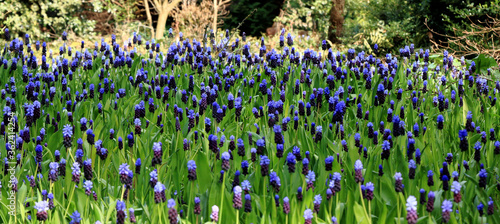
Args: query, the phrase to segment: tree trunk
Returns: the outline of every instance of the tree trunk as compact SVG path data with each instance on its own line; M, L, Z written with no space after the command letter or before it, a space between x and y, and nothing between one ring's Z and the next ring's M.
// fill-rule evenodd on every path
M150 28L152 33L151 37L155 37L155 32L153 26L152 19L149 7L149 0L144 0L144 3L147 17L148 23L149 28Z
M158 40L163 39L163 34L165 30L166 22L170 13L173 9L177 7L177 5L182 1L180 0L172 0L170 3L169 0L162 0L161 3L156 0L153 1L153 2L157 12L158 12L159 17L158 18L156 32L156 39Z
M329 20L330 24L328 32L328 39L333 43L340 43L340 41L339 37L342 35L344 18L343 15L345 0L333 0L332 8L331 8L330 12L330 16Z
M213 22L213 26L212 28L215 35L217 31L217 22L218 8L218 4L217 0L213 0L214 14Z
M170 13L163 10L160 13L159 11L159 15L157 23L156 34L156 39L158 40L163 39L163 35L165 30L166 22L168 18L168 13Z

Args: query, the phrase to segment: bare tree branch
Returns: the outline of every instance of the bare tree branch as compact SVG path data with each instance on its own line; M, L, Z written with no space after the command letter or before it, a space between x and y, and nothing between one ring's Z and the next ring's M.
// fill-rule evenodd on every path
M490 56L498 62L500 62L500 49L495 48L495 41L500 40L500 20L489 15L487 15L487 21L474 21L469 17L467 17L470 22L470 26L471 30L464 30L453 28L454 35L448 35L439 33L430 28L427 23L427 19L424 23L430 32L446 38L447 42L441 41L437 42L434 40L430 40L436 48L446 49L451 53L457 56L467 56L483 54Z

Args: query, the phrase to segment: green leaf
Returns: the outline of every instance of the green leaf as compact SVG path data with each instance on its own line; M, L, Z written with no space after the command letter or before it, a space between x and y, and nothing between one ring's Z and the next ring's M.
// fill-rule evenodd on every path
M359 202L355 202L354 207L354 214L356 218L358 224L369 224L369 218L366 214L366 212L362 206L357 203Z

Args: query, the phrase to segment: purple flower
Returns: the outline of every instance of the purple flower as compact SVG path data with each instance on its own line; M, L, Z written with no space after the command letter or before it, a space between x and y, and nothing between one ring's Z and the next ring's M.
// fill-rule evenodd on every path
M72 219L70 223L71 224L79 224L81 221L81 216L79 212L77 211L75 211L75 213L74 211L70 217Z
M333 216L332 215L332 219L331 217L332 224L337 224L337 218Z
M90 192L93 187L93 185L92 181L86 180L83 185L83 186L86 191L86 192Z
M309 220L309 224L310 223L313 217L313 213L311 209L306 209L304 212L303 218L304 217L306 221L307 223Z
M407 200L406 206L406 210L409 211L416 211L417 209L417 201L415 197L411 195L410 195Z
M461 185L458 181L454 181L452 184L451 191L456 194L460 193L462 185L461 187Z
M42 212L47 211L49 210L49 206L47 201L42 201L38 202L35 202L34 208L37 209L38 212Z
M363 169L363 165L361 161L359 160L358 159L355 163L354 168L356 171L361 170Z
M249 192L251 188L252 187L250 182L248 180L244 180L241 184L242 189L246 192Z
M187 166L188 170L195 170L197 168L196 165L195 161L194 160L190 160L189 162L188 160Z
M310 188L314 188L314 185L313 185L315 181L316 176L314 172L315 171L309 170L306 176L307 189L305 190L309 190Z
M217 222L219 218L218 214L219 210L218 206L217 205L213 205L212 208L212 212L210 216L211 219L215 222Z
M126 218L127 218L127 214L125 202L118 200L117 201L116 205L117 215L117 224L123 224Z
M174 199L169 199L167 203L167 207L170 208L174 208L176 204Z
M452 212L452 206L453 206L452 202L446 199L442 202L442 206L441 206L443 214L445 212Z
M37 220L41 221L45 221L47 218L47 212L49 209L49 204L48 202L44 200L45 201L35 202L34 208L37 209L37 215L36 213L37 219Z
M418 219L417 210L417 201L415 197L411 195L411 196L408 197L406 205L407 213L407 220L409 224L416 224Z

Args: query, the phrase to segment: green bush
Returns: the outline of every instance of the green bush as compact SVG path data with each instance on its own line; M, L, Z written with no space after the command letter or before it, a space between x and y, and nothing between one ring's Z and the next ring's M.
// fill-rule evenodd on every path
M231 29L235 28L255 9L257 10L241 25L240 30L246 32L246 35L258 36L266 32L266 28L273 26L273 18L279 14L282 2L281 0L269 0L271 1L263 0L252 1L246 0L234 0L229 7L229 14L224 20L223 29Z
M87 20L79 16L82 11L82 1L78 0L27 0L23 1L19 0L5 0L0 3L0 14L5 16L0 23L1 27L7 27L14 37L23 35L25 33L29 33L32 38L39 39L48 39L56 37L55 33L59 35L64 31L72 31L79 36L88 35L92 35L94 30L95 22L91 20Z

